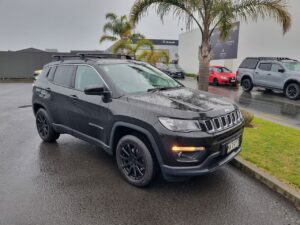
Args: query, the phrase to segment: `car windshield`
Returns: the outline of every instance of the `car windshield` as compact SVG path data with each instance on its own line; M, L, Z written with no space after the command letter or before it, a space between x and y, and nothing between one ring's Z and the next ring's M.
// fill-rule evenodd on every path
M220 73L231 73L231 71L225 67L216 67L218 68L214 68L215 72Z
M300 63L298 62L292 61L294 62L283 62L283 63L288 70L293 71L300 71Z
M114 83L121 90L126 93L134 93L152 91L152 90L167 89L182 87L182 85L151 65L138 63L121 63L119 64L108 64L100 65L100 68L105 71L107 75Z

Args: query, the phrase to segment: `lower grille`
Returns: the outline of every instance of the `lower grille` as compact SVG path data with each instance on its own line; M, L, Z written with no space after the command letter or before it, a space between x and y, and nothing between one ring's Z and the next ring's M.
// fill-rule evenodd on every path
M204 125L205 128L208 133L214 133L222 131L235 126L236 125L240 124L243 120L243 118L241 113L238 109L234 111L221 117L217 117L207 120L200 121L200 123Z

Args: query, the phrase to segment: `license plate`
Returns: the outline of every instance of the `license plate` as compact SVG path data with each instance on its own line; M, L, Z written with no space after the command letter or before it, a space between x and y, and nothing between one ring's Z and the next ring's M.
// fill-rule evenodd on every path
M230 81L233 83L237 81L234 79Z
M227 145L227 152L228 154L232 152L234 150L240 146L240 141L241 140L237 139L231 142Z

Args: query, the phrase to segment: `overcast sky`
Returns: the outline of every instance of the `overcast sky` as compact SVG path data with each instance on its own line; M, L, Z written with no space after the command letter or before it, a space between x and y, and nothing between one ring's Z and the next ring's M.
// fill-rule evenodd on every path
M31 47L42 49L51 48L57 49L61 51L78 50L83 50L106 49L112 43L99 44L98 40L102 32L102 28L105 21L105 13L110 12L114 12L119 15L128 14L134 0L37 0L0 0L0 50L16 50ZM183 26L178 24L178 21L171 15L166 18L163 25L155 12L151 12L137 25L137 30L145 35L149 38L164 39L178 39L178 34Z

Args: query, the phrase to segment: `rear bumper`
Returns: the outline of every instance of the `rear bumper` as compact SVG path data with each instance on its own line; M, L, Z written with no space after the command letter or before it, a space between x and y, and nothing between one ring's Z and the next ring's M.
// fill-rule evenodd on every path
M162 169L163 174L169 176L194 176L203 175L212 172L216 170L220 167L228 163L238 155L241 151L241 147L227 155L223 156L222 156L221 152L217 152L213 154L206 158L206 160L201 163L202 164L196 166L182 167L177 167L165 165L162 165L161 169Z

